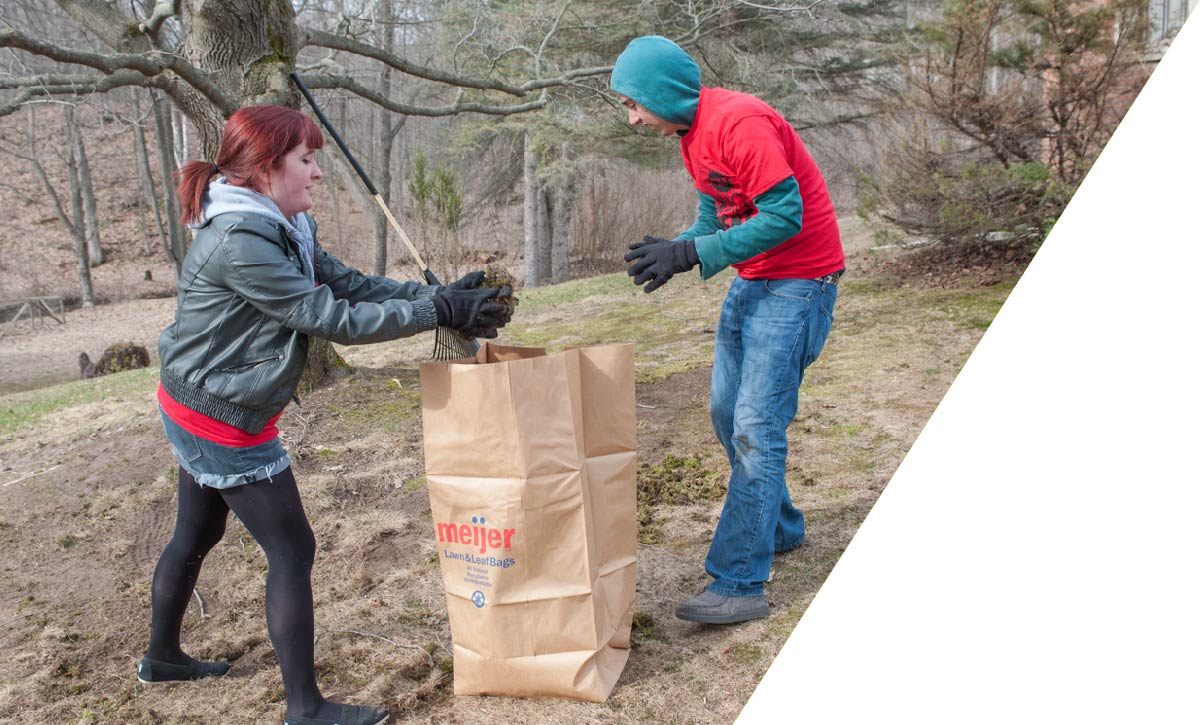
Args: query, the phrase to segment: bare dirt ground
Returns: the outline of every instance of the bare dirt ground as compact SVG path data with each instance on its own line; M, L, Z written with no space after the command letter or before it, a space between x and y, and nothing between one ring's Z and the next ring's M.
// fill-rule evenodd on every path
M673 289L645 296L618 278L574 295L552 288L528 292L504 341L514 344L572 344L630 340L638 345L639 528L637 618L632 656L611 698L606 703L453 697L449 628L423 478L417 363L429 353L429 338L341 350L355 371L288 409L281 424L320 549L314 571L318 674L328 696L349 701L386 703L399 718L411 722L619 723L724 723L733 721L998 309L1014 279L1010 270L959 275L955 284L906 284L896 271L912 258L870 254L863 234L850 230L851 272L842 283L833 335L819 361L808 372L790 437L789 489L807 515L809 534L803 546L777 558L769 591L771 617L733 627L699 626L673 618L674 604L704 587L703 558L719 513L727 468L708 424L707 393L712 334L727 277L704 284L672 281ZM175 472L154 407L154 375L135 371L63 386L72 402L40 408L42 391L0 394L0 417L28 422L0 427L0 645L0 722L161 723L280 723L284 714L281 682L263 619L264 555L236 519L207 560L183 629L186 646L194 656L231 661L230 677L201 684L139 685L133 673L147 638L150 575L174 523ZM0 339L0 383L23 390L50 378L69 379L78 353L128 339L150 347L174 310L171 299L133 301L70 314L67 326Z

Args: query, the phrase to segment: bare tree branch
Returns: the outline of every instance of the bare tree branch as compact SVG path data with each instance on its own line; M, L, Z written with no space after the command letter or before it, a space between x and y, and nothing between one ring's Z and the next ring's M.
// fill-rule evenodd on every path
M170 82L163 76L145 76L135 70L121 70L110 75L76 74L48 74L33 76L0 79L0 90L10 90L19 89L23 92L11 102L0 107L0 116L8 115L32 98L65 95L85 95L101 93L120 87L153 87L169 90Z
M542 60L547 46L552 38L556 33L560 24L570 5L570 0L565 0L559 12L555 18L550 28L544 36L535 57L535 75L540 77L542 70Z
M18 77L0 77L0 90L7 90L57 86L71 86L92 83L100 79L100 76L89 74L41 74L41 75Z
M363 85L350 76L319 75L310 77L303 77L304 83L311 89L341 89L346 90L393 112L407 115L432 117L449 116L469 112L502 116L512 115L540 109L547 105L548 99L544 90L537 100L509 106L470 102L462 102L460 93L453 104L441 106L418 106L394 101Z
M22 91L13 99L7 103L0 104L0 117L8 115L20 109L24 103L30 99L34 94L31 89L22 89Z
M455 64L457 67L457 59L460 51L467 41L479 33L480 18L483 8L483 4L476 5L474 14L472 18L472 26L470 31L464 36L458 39L455 43L451 54L451 58L455 59Z
M180 14L181 8L182 0L165 0L156 5L153 10L151 17L139 25L140 30L153 38L157 38L160 30L165 21Z
M29 36L16 29L0 29L0 48L11 47L62 62L93 67L109 76L123 70L135 71L147 77L159 76L170 71L203 95L220 111L227 116L240 106L207 79L203 73L179 56L161 52L104 54L61 47ZM157 84L143 84L161 86Z
M774 12L799 12L807 14L810 19L817 19L812 10L818 6L826 1L824 0L815 0L809 4L797 6L778 6L759 4L751 2L747 0L736 0L737 3L752 8Z
M302 48L312 46L336 49L377 60L408 75L460 87L482 90L495 90L519 97L526 95L529 89L511 85L497 80L464 77L412 63L401 57L366 43L345 37L310 28L304 28L299 31L298 45Z
M139 31L138 24L130 17L122 13L114 6L99 0L54 0L64 11L82 27L93 33L106 45L114 50L126 52L144 52L150 50L150 43Z
M542 89L567 85L576 79L610 73L614 67L611 65L597 67L576 69L567 72L555 78L537 79L521 84L520 89L525 92Z
M181 56L149 46L168 19L178 15L183 0L160 0L146 21L137 22L101 0L57 0L70 15L90 29L99 28L100 39L114 49L147 49L141 52L104 53L64 47L13 28L0 29L0 48L13 48L60 62L91 67L102 74L42 74L0 80L0 89L21 90L20 94L0 105L0 116L12 113L32 98L57 95L101 93L119 87L149 87L164 90L180 103L187 85L199 93L226 117L240 105L202 71ZM357 82L338 67L333 74L311 76L315 88L344 88L388 110L406 115L445 116L468 112L507 116L546 107L545 89L568 86L578 79L610 73L611 66L575 69L551 78L540 78L544 52L571 4L567 0L560 7L534 58L537 70L533 79L518 85L497 79L466 76L413 63L386 49L381 49L359 40L314 29L298 29L297 40L301 46L317 46L371 58L411 76L466 89L498 92L526 100L532 92L540 92L538 99L510 105L487 102L463 102L461 93L454 103L441 106L418 106L389 99Z

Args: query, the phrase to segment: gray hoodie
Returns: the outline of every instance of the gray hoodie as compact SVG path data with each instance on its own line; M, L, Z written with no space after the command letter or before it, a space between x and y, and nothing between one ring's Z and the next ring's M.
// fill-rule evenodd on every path
M241 212L261 215L285 226L300 243L300 250L310 275L315 283L314 268L314 241L310 227L305 218L306 214L302 212L290 218L285 218L277 205L272 199L249 188L230 184L223 175L211 181L203 198L200 217L188 226L194 231L207 223L217 215L232 212Z

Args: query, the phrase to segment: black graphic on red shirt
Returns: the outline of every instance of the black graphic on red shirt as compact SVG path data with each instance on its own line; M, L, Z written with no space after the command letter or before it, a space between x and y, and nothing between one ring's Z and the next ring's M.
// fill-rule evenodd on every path
M710 170L706 179L713 193L718 221L724 230L743 223L755 213L756 209L744 193L736 189L733 179L715 170Z

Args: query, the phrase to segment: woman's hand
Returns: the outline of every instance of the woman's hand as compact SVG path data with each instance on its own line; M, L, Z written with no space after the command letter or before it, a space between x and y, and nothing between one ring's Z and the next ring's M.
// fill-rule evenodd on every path
M451 284L433 297L439 325L458 330L468 337L489 339L497 337L497 330L505 325L511 318L511 308L495 299L499 297L508 297L512 295L512 288L507 285L501 288L456 289Z
M457 290L473 290L479 288L485 276L485 272L481 270L468 273L458 280L448 285L447 288Z

